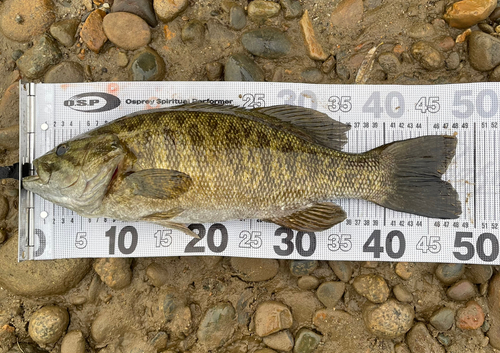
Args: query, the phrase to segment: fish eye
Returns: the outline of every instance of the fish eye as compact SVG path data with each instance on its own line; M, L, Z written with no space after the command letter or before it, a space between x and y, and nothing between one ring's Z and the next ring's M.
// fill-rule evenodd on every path
M56 150L56 154L57 156L61 156L65 154L68 149L68 146L66 144L62 144L58 146Z

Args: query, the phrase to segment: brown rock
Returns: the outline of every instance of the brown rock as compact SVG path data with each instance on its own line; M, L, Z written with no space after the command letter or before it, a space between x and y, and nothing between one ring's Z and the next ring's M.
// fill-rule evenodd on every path
M76 39L75 35L78 27L80 23L79 19L74 18L68 19L57 22L50 26L50 34L58 41L62 44L67 47L71 47L75 43Z
M98 54L101 48L108 39L103 29L103 18L105 15L104 11L97 9L90 14L83 25L81 30L80 35L83 41L87 46L91 50Z
M484 324L485 315L481 307L477 302L473 301L469 301L465 307L461 308L457 311L456 320L457 327L464 330L474 330L479 328Z
M273 301L267 301L262 303L257 307L255 315L255 329L257 336L264 337L281 330L289 328L292 326L293 320L292 314L287 306L279 302Z
M405 334L413 325L414 313L413 305L399 303L398 301L391 299L380 305L372 304L368 305L363 308L363 319L368 330L377 337L392 339Z
M362 20L363 14L363 0L342 0L337 6L332 13L330 18L332 27L339 27L343 28L356 26L358 22Z
M83 67L79 64L75 62L63 62L50 68L46 73L44 77L44 83L61 83L84 82L84 71Z
M237 273L240 278L245 281L265 281L270 279L274 277L278 272L279 266L279 262L274 259L243 258L235 257L231 257L231 264Z
M86 353L86 344L85 339L83 333L79 330L75 330L67 333L64 337L61 344L61 353Z
M15 125L18 126L19 124L19 83L16 81L7 87L2 96L0 100L0 129L7 128ZM18 141L14 141L15 145L13 145L13 142L6 142L4 138L12 137L12 132L7 132L6 136L4 131L4 134L0 133L0 146L3 144L8 144L9 146L17 146L12 148L18 148Z
M179 15L183 11L187 8L188 4L188 0L154 0L153 6L155 11L157 15L162 21L167 22L171 21Z
M409 263L404 262L400 262L396 264L395 271L397 275L401 278L405 280L407 280L411 277L412 273L412 269L413 265Z
M477 287L468 280L460 280L449 288L447 291L447 296L454 300L461 301L468 300L472 298L477 295Z
M440 49L444 51L448 51L454 48L455 44L455 42L452 37L448 36L443 36L438 39L437 44Z
M445 349L437 342L435 338L431 336L424 323L420 322L413 326L413 327L408 333L406 337L407 339L407 343L412 353L445 353Z
M353 287L358 293L374 303L382 303L386 301L389 295L390 291L384 278L379 275L373 274L367 274L363 275L360 275L355 278L353 282Z
M451 27L460 28L468 28L487 18L497 6L497 0L464 0L462 1L456 2L450 7L447 10L443 17Z
M140 17L134 14L126 12L114 12L116 13L111 13L104 17L102 25L104 30L104 32L108 39L117 46L127 50L135 50L145 46L151 41L151 33L150 28L146 22Z
M299 23L303 34L308 54L313 60L326 60L328 56L323 50L320 44L317 42L312 24L309 18L307 9L305 10L303 15Z
M25 42L29 41L45 32L55 20L54 6L51 0L8 0L4 2L0 18L0 27L5 36L13 40L21 42Z
M280 5L272 1L262 0L256 0L249 3L248 8L248 15L251 19L259 21L259 20L263 20L274 17L278 15L280 10Z
M48 344L57 342L69 324L69 316L67 310L56 306L45 306L34 313L31 318L29 324L29 334L32 339L39 344Z
M106 283L110 288L118 290L118 289L122 289L130 284L132 275L132 272L130 268L131 259L123 258L103 258L97 259L94 263L94 269L104 283Z

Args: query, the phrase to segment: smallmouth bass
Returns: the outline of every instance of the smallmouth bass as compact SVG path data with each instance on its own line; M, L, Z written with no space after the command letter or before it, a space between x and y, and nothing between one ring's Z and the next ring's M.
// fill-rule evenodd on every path
M346 218L346 214L340 206L328 201L340 198L364 199L394 210L435 218L457 218L462 212L456 191L451 184L441 179L454 156L457 142L455 137L440 135L426 136L390 143L360 154L342 153L350 126L340 123L315 110L287 105L266 107L249 110L232 106L215 106L199 102L163 109L142 111L123 117L62 143L33 162L38 175L23 178L23 187L54 203L70 209L85 217L106 217L126 221L147 221L195 235L185 224L258 218L299 231L320 231L328 229Z

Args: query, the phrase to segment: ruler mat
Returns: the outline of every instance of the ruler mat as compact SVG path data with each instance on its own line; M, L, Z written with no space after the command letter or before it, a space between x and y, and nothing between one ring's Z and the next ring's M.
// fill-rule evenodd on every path
M240 220L211 224L194 224L190 226L201 238L196 240L180 232L151 224L123 222L105 218L87 219L20 189L19 260L94 257L142 257L206 255L314 260L389 261L500 264L499 249L499 230L500 212L499 139L500 135L499 84L491 83L422 86L372 85L335 85L252 82L101 82L69 84L20 84L20 162L27 164L65 140L132 112L198 101L216 104L231 104L249 108L282 104L290 104L313 108L351 126L344 151L360 153L389 142L425 135L444 134L458 136L457 153L443 179L449 181L459 193L463 212L460 218L452 220L433 219L392 211L365 201L348 199L335 200L349 215L344 222L326 231L311 233L298 232L257 220Z

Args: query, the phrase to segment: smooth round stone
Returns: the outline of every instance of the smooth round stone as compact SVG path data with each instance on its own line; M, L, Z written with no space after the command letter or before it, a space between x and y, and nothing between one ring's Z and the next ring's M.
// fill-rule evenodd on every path
M494 68L500 64L500 40L495 37L480 31L473 31L468 38L468 55L471 66L478 71L488 71Z
M0 221L5 219L7 216L9 212L9 205L8 201L4 196L0 195Z
M443 284L448 285L452 284L459 280L463 275L465 271L465 266L462 264L440 264L436 267L435 274L436 276Z
M237 274L242 280L252 282L265 281L273 278L278 273L279 267L279 261L273 259L245 258L231 257L231 264L233 268L237 273Z
M266 58L273 59L283 57L289 53L292 45L285 33L275 28L260 28L244 33L241 38L241 41L246 50L247 50L254 55Z
M498 20L500 17L500 7L496 7L492 12L489 17L490 20L494 22Z
M79 19L74 18L72 19L68 19L56 22L50 26L50 33L56 40L62 44L67 47L71 47L75 43L76 39L76 33L78 26L80 23Z
M300 17L303 13L303 9L301 4L300 1L294 0L280 0L280 2L281 6L284 11L284 15L285 19L292 19Z
M244 54L236 54L228 57L225 65L224 76L224 81L264 81L264 74L262 70L256 65L254 61Z
M414 23L407 31L407 33L410 38L417 39L422 39L431 37L435 34L435 30L433 26L429 23Z
M455 41L452 37L448 36L442 36L441 38L440 36L437 42L438 47L443 51L449 51L453 49L455 45Z
M316 277L307 275L299 278L297 282L299 288L305 290L310 290L315 289L317 288L319 284L319 279Z
M500 273L496 273L492 278L489 283L487 299L488 299L488 306L490 310L490 314L495 316L500 322Z
M476 286L467 280L461 280L450 287L447 292L448 297L454 300L461 301L469 300L470 299L477 295L477 290Z
M322 339L322 335L318 334L311 330L306 328L302 328L296 333L295 345L292 353L313 353L320 343Z
M462 0L454 3L447 10L443 17L443 18L451 27L464 29L470 27L487 18L497 6L497 0Z
M57 342L69 324L69 316L67 310L56 306L45 306L34 313L30 319L28 331L31 338L39 344L49 344Z
M480 328L483 324L485 319L485 315L483 310L477 302L473 301L469 301L465 307L458 309L456 317L456 323L457 327L463 330L474 330Z
M37 37L45 32L55 20L55 12L54 6L51 0L6 0L3 4L0 16L0 28L6 37L12 40L20 42L27 42Z
M403 285L399 284L393 287L393 289L394 296L401 302L405 302L409 303L413 300L413 296Z
M86 343L83 334L80 330L75 330L67 333L64 337L61 344L61 353L86 353Z
M407 333L406 340L408 345L411 352L428 353L445 353L445 349L433 338L427 329L424 323L419 322Z
M91 325L91 329L90 331L92 339L101 347L105 346L118 337L122 335L126 328L127 324L122 320L121 320L114 315L115 313L108 310L100 310Z
M274 2L265 0L256 0L248 3L248 16L254 20L259 21L274 17L278 15L280 10L280 5Z
M28 78L34 79L40 77L49 67L58 63L62 56L62 54L57 45L56 42L47 35L43 35L36 41L34 45L19 58L16 63L21 73Z
M388 74L396 74L400 72L401 68L401 63L398 58L394 53L390 52L384 52L379 55L378 60L379 63L383 71Z
M466 272L466 276L472 283L476 284L480 284L485 283L491 278L493 274L493 270L492 266L488 265L471 265L467 267Z
M63 259L47 261L30 261L18 262L18 235L16 231L0 248L0 285L13 294L31 297L32 296L37 297L64 293L78 284L90 269L91 259Z
M145 48L140 51L134 55L130 62L129 66L129 70L131 73L132 80L137 81L158 81L163 79L165 75L165 63L161 57L154 50L150 48Z
M202 22L198 20L191 20L184 25L181 31L181 37L182 41L186 43L191 42L201 42L204 40L205 32L205 28Z
M318 298L321 302L324 305L328 308L334 308L335 306L342 297L345 291L346 285L344 282L336 281L328 281L330 282L325 282L320 285L317 290L316 294Z
M113 0L112 5L111 12L128 12L136 15L140 17L146 21L150 26L155 27L158 23L156 16L153 9L153 4L151 0Z
M221 79L223 71L223 66L221 63L217 62L212 62L206 64L205 68L208 80L211 81L217 81Z
M106 35L110 41L119 47L128 50L135 50L146 46L151 41L151 33L150 28L146 22L140 17L134 14L126 12L118 12L114 13L111 13L105 16L103 20L103 28Z
M384 304L369 304L363 308L363 317L366 328L377 337L390 339L398 337L405 334L412 327L414 316L414 310L412 305L400 303L393 299L389 299Z
M307 68L301 72L301 76L305 83L317 83L321 82L323 78L323 74L322 73L319 69L315 68Z
M50 68L46 73L44 77L44 83L65 83L84 82L84 72L83 68L79 63L73 62L62 62L57 65Z
M330 267L334 272L338 279L344 282L348 282L351 278L353 273L353 267L351 263L350 262L340 261L330 261L328 262Z
M266 301L259 304L256 310L254 319L255 323L255 330L257 335L261 337L265 337L282 330L290 328L293 323L293 318L289 308L285 305L279 302L273 301Z
M382 303L386 301L389 295L390 291L384 278L379 275L373 274L367 274L363 275L360 275L355 278L353 282L353 286L357 293L364 297L370 301L374 303Z
M453 310L447 307L444 307L439 309L433 313L429 320L430 324L440 331L445 331L450 329L454 323L455 313Z
M284 330L265 337L263 339L264 344L273 349L280 351L290 351L294 346L294 339L291 333L287 330Z
M162 266L158 264L153 262L148 266L146 270L146 274L147 276L155 287L160 287L164 285L167 281L169 277L168 276L168 272Z
M156 14L161 21L167 22L171 21L179 15L183 11L188 7L189 1L187 0L154 0L153 4Z
M452 52L445 61L446 67L446 68L450 70L454 70L458 68L460 64L460 57L458 53L456 52Z
M421 66L430 71L440 69L444 67L445 63L444 57L439 50L436 49L432 43L427 42L423 41L419 41L411 46L411 53L414 58L419 62Z
M130 268L131 263L131 259L121 258L101 258L95 260L93 267L96 272L100 277L103 282L111 288L117 290L122 289L128 286L131 282L132 276L132 272Z
M444 346L449 346L451 343L451 338L448 336L442 333L439 333L436 338L437 338L438 342L442 344Z
M118 52L116 56L116 64L120 67L125 67L127 66L129 61L126 53L122 52Z
M243 29L246 25L247 21L246 16L246 14L242 6L238 5L233 5L229 11L229 24L232 29L239 30Z
M229 303L222 303L210 308L205 314L200 323L197 333L198 342L205 346L209 350L217 348L221 346L231 338L235 329L236 323L236 314L233 306Z
M318 266L318 261L316 260L294 260L290 262L290 270L291 274L298 277L308 275L314 271Z

